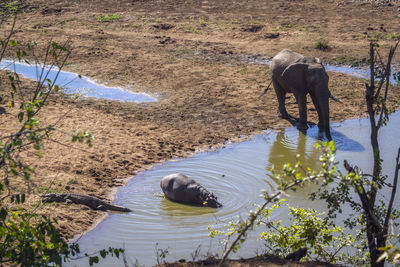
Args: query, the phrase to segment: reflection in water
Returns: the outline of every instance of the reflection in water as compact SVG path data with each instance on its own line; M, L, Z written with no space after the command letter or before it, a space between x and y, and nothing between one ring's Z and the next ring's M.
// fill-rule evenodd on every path
M249 210L254 208L253 203L260 204L264 201L259 197L261 189L273 190L277 183L270 178L268 171L272 164L279 168L288 161L295 161L296 154L301 154L302 161L309 167L317 167L318 155L312 146L318 141L318 127L312 127L307 131L307 135L302 134L294 128L290 128L278 134L272 133L256 136L250 140L209 153L202 153L191 158L170 162L157 166L139 174L125 186L119 189L116 198L116 203L131 208L133 212L126 214L112 214L93 230L83 236L79 242L82 253L88 253L108 246L119 247L125 246L128 257L138 260L139 264L152 267L157 261L154 250L157 242L160 249L168 248L169 254L166 261L174 261L184 258L189 259L191 254L201 245L203 254L222 250L218 240L208 238L207 226L217 222L216 229L222 229L222 223L247 216ZM337 160L341 162L346 158L352 165L358 165L366 173L370 172L372 159L370 146L369 125L368 119L355 119L339 123L332 124L332 136L338 148ZM209 208L194 207L172 202L155 195L161 192L159 184L161 178L169 174L178 172L188 175L213 192L224 206L217 210ZM381 128L381 149L384 157L383 168L387 172L392 170L400 140L392 136L399 136L400 112L391 117L388 127ZM314 208L320 211L325 211L325 205L320 202L311 202L307 195L319 185L310 184L285 196L289 204L296 207ZM235 257L250 257L263 245L256 237L262 229L256 228L244 244L244 246ZM106 258L99 266L124 265L113 258ZM288 217L284 210L278 210L271 218L285 221ZM87 266L87 260L69 264L75 266ZM349 216L348 211L344 211L343 217Z
M172 219L168 217L183 217L198 216L206 214L211 214L216 212L217 210L212 208L206 207L198 207L181 203L177 203L169 200L165 198L164 197L161 201L160 205L160 209L163 210L163 214L161 215L165 216L165 219Z
M289 163L293 166L299 160L302 164L304 166L308 168L315 169L319 167L318 161L319 155L317 149L313 148L313 142L308 144L306 143L307 139L306 135L299 131L297 131L298 135L296 140L293 135L288 135L283 132L279 132L276 137L276 139L272 145L269 157L269 162L271 169L273 166L276 171L282 170L284 164Z
M363 145L362 145L354 139L348 137L340 132L336 131L333 129L331 132L333 140L334 138L335 146L336 150L343 151L357 152L361 152L365 151L365 149ZM343 122L344 125L347 122Z
M361 119L355 119L353 120L348 120L343 122L331 124L331 134L332 138L335 143L336 150L354 152L361 152L365 151L364 146L357 141L356 142L357 138L353 138L349 137L342 133L342 131L338 131L335 129L350 129L346 132L352 131L351 132L359 130L360 125L357 126L356 122ZM318 127L315 125L307 129L306 134L308 139L321 140L320 133ZM295 142L296 136L291 136L287 138L290 138L291 142ZM284 131L292 131L293 128L289 128ZM299 135L299 142L302 137ZM326 139L322 141L327 141Z
M289 163L292 167L299 161L304 169L308 169L319 170L319 154L318 149L314 148L315 143L319 142L318 134L318 127L316 126L311 128L307 131L307 135L293 127L277 133L276 138L271 147L268 160L268 169L274 167L275 173L281 174L284 164ZM320 210L324 210L325 206L321 203L315 202L309 203L308 195L318 189L319 185L315 183L306 185L306 187L300 188L293 192L286 192L291 195L289 203L294 206L305 207L309 208L313 207ZM268 175L270 180L274 181L275 186L279 181L272 173ZM280 178L291 180L290 177L283 176ZM282 217L287 218L286 214ZM317 137L313 137L316 133Z

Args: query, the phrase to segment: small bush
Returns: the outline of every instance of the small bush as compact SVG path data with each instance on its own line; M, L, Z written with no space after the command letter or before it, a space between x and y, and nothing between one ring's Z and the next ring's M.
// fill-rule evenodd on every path
M133 25L132 23L132 28L135 30L141 28L142 26L142 24L140 24L134 23Z
M195 26L191 26L189 29L190 32L193 33L198 33L199 32L197 28Z
M328 50L330 48L328 44L329 43L328 40L324 39L325 38L321 38L319 39L315 42L314 47L315 49L324 50Z
M200 18L199 20L200 26L204 27L207 26L207 22L204 18Z
M107 15L102 16L100 15L95 17L95 19L99 22L110 22L115 21L119 19L120 19L120 15L116 14L110 15L105 14Z
M385 39L390 40L400 40L400 33L390 33L386 35L385 34Z

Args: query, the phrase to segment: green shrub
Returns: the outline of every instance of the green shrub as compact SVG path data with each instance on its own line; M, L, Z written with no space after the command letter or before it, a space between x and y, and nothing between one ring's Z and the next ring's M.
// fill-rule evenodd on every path
M195 26L191 26L189 29L190 32L193 33L198 33L199 32L197 28Z
M100 15L95 17L95 19L99 22L110 22L115 21L120 19L120 15L116 14L110 15L105 14L107 15L102 16Z
M43 125L40 116L40 110L47 105L49 95L60 90L55 80L47 78L37 82L32 88L22 88L19 74L12 71L0 72L8 78L10 83L8 87L3 83L0 88L9 94L7 107L15 113L14 119L20 126L11 133L0 132L0 266L58 266L62 266L64 261L87 257L90 265L99 262L99 256L103 258L109 255L118 257L124 250L112 248L104 249L90 255L77 255L80 253L78 244L74 243L70 244L64 239L56 226L57 221L46 216L38 215L35 211L43 204L39 202L33 209L31 203L25 203L26 196L24 192L31 192L33 188L37 191L51 192L52 189L38 186L31 181L31 176L35 175L35 169L25 161L30 161L33 165L41 159L44 144L50 140L50 136L56 129L55 125ZM3 52L7 49L16 49L16 57L19 61L29 63L25 57L29 54L35 55L36 42L30 42L25 46L20 42L13 40L16 18L14 13L13 23L9 30L8 37L1 40ZM45 58L50 59L45 63L53 67L57 66L61 70L70 55L70 47L52 41L45 52ZM94 136L85 131L76 131L72 133L65 133L72 136L72 142L85 143L90 146ZM48 77L49 71L42 67L44 77ZM5 22L0 20L0 25L4 27ZM0 54L1 61L3 54ZM25 156L21 154L27 152Z
M327 40L323 38L320 38L315 42L314 47L315 49L322 50L328 50L330 48L328 44L329 43L328 40Z

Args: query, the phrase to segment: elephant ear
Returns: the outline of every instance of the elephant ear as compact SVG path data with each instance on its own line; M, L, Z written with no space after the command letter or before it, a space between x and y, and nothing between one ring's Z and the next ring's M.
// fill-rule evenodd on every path
M286 85L291 89L292 92L303 92L307 89L307 85L306 74L308 68L308 64L302 63L295 63L290 65L283 71L282 76L283 81L287 84Z

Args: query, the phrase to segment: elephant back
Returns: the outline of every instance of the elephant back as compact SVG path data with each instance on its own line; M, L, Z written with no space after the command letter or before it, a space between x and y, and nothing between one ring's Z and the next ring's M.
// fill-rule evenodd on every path
M217 208L223 206L217 201L217 197L201 185L194 180L180 173L176 173L164 177L160 182L160 186L164 193L165 197L173 201L193 204L203 206L207 206Z
M271 75L277 78L280 77L283 72L286 68L288 66L304 58L304 56L298 53L292 51L288 49L284 49L281 51L273 57L271 64Z
M189 202L193 200L192 195L198 195L199 191L194 185L197 184L194 180L190 178L185 175L178 173L174 173L176 174L171 174L162 178L160 182L160 186L163 192L167 198L176 201L180 201Z

